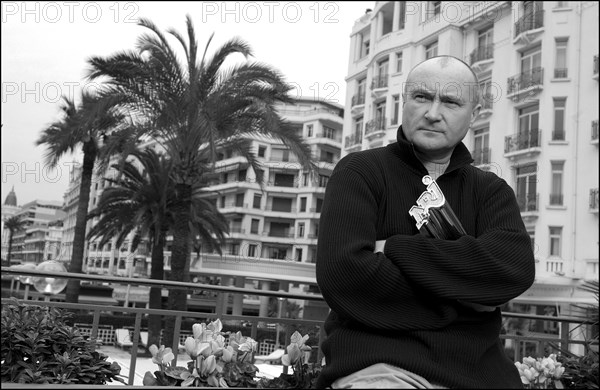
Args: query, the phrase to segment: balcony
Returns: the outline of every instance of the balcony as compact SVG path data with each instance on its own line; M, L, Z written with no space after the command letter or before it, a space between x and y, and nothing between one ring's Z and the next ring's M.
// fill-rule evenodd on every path
M389 78L387 74L382 75L373 77L371 84L371 89L377 89L388 88L388 84Z
M490 159L491 149L487 148L482 148L484 149L476 149L471 152L471 154L474 160L473 164L474 166L478 166L488 164L490 163Z
M599 189L597 188L592 188L591 190L590 188L589 201L589 211L593 213L598 214L599 208Z
M373 99L378 99L385 95L387 91L389 80L388 74L383 74L385 75L374 76L371 83L371 95Z
M350 151L360 150L360 146L362 145L362 133L357 132L357 133L346 136L344 146L345 150L348 150L353 149Z
M535 94L540 92L543 88L543 67L536 67L511 77L507 81L507 97L512 99L518 101L521 95L526 94L528 98Z
M541 129L535 129L528 131L519 133L505 137L505 146L504 151L505 157L512 158L522 154L531 155L531 154L541 152L540 147Z
M494 96L490 94L484 94L486 95L482 96L481 103L481 108L479 113L477 117L477 119L485 119L490 116L493 112L493 110Z
M598 81L599 77L599 56L597 55L596 54L593 58L593 78Z
M473 69L476 73L480 73L486 71L490 66L493 62L494 52L494 44L490 44L488 45L480 46L474 49L470 54L470 64Z
M371 120L366 123L365 128L365 137L368 139L379 138L385 135L386 127L386 116L381 116Z
M355 95L352 97L352 101L351 103L352 107L365 104L365 96L363 95Z
M261 297L297 300L303 304L304 312L324 308L326 316L328 308L321 295L304 292L299 294L201 283L192 283L68 273L63 274L55 273L45 275L36 270L26 271L3 269L3 296L14 297L20 303L32 308L36 305L45 308L58 308L85 314L91 319L85 323L69 321L69 325L75 326L84 338L95 341L93 349L107 355L121 366L120 374L124 376L128 386L141 386L145 372L157 370L157 366L148 358L140 356L138 348L142 346L141 332L148 332L146 315L155 315L174 324L173 339L166 341L163 334L155 335L162 339L158 343L177 348L177 344L184 344L187 337L192 336L191 327L193 323L203 323L219 318L223 324L223 331L234 333L240 329L243 336L248 336L259 342L257 354L268 355L274 348L283 347L290 342L288 329L293 326L302 326L311 335L307 343L313 350L309 357L309 363L321 362L323 356L320 347L325 335L322 320L263 317L255 315L236 315L224 314L219 310L236 303L236 298L242 296L244 307L249 297ZM19 275L60 277L120 286L135 284L146 288L157 287L164 291L182 289L188 290L188 311L184 312L162 309L151 309L110 305L103 303L64 303L64 294L58 294L45 301L43 295L37 292L29 294L29 299L24 299L23 287L14 288L9 284ZM572 328L590 323L580 318L509 312L502 310L502 328L507 331L499 336L511 359L518 361L527 356L545 356L549 348L561 347L564 351L575 347L581 347L581 353L587 353L588 348L597 349L597 341L591 344L570 332ZM132 346L125 351L114 348L116 328L130 329ZM65 384L25 384L3 383L4 388L64 388ZM552 298L544 296L526 296L518 298L523 302L535 302L537 298L543 303L554 305ZM172 366L186 366L186 361L179 360L182 356L175 352ZM66 386L95 389L106 385L75 385ZM13 298L2 298L2 308L14 303ZM192 310L199 304L209 307L209 311L203 312ZM278 324L285 329L278 332L267 324ZM555 332L539 333L546 324ZM282 340L280 346L274 340Z
M591 143L594 144L598 145L598 120L593 120L591 124Z
M514 43L520 43L527 44L532 42L543 30L544 25L543 21L544 17L544 10L536 10L535 12L531 12L521 17L514 25L515 34L514 35Z
M517 194L517 202L519 206L521 213L534 212L539 211L539 194Z

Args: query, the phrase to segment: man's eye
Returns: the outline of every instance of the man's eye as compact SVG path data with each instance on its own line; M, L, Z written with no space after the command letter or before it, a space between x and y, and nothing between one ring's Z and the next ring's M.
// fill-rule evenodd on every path
M414 94L414 99L419 102L424 102L428 100L427 96L422 94L416 94L415 96Z

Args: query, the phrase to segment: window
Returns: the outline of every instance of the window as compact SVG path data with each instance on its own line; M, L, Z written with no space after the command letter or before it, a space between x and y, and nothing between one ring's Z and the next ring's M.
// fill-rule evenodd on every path
M295 177L293 174L289 174L277 173L274 176L274 184L275 186L284 187L294 187Z
M244 194L242 193L238 193L240 194L236 194L236 207L243 207L244 198Z
M489 164L490 161L489 156L489 126L484 128L476 129L474 131L474 149L473 153L474 165Z
M224 196L223 195L220 199L220 206L218 207L223 208L225 207L225 203L226 197Z
M354 133L356 137L360 137L362 135L363 125L363 118L362 116L355 118L355 124L354 129L355 129Z
M258 183L262 183L263 181L264 171L259 169L256 172L256 182Z
M261 207L261 201L262 195L260 194L256 194L254 195L253 208L260 209Z
M520 88L523 89L527 88L531 86L540 84L542 80L541 55L541 46L539 46L526 51L521 54L521 84Z
M312 137L313 135L313 126L314 125L310 124L308 125L307 126L307 137Z
M537 164L534 163L516 167L517 185L517 200L521 212L533 211L537 211Z
M331 139L335 139L335 129L332 128L327 126L323 126L323 137Z
M233 255L239 255L239 251L240 245L237 243L232 243L231 245L230 254Z
M257 219L252 219L251 222L251 234L258 234L259 232L259 222L261 222Z
M307 198L305 197L301 197L300 200L300 212L306 212L307 200Z
M299 224L298 222L298 236L299 238L303 238L304 237L305 229L305 224L304 222L300 222Z
M281 161L285 162L289 161L289 150L287 149L277 149L273 148L271 152L271 160L276 161Z
M392 124L394 124L394 125L399 123L399 118L400 96L398 95L393 95L392 100L393 98L393 111Z
M554 128L552 134L552 140L557 141L565 141L565 114L566 98L554 98Z
M295 260L299 262L303 261L302 260L303 250L301 248L297 248L296 251L296 256Z
M375 117L376 129L385 129L385 122L386 102L384 101L379 103L376 106Z
M359 80L357 86L357 93L358 99L357 104L364 104L365 100L366 80L366 78L362 78L364 79Z
M247 171L246 169L242 169L238 171L238 182L242 182L246 180Z
M284 198L274 197L272 202L272 211L291 212L292 206L292 199L290 198Z
M493 25L489 27L481 30L480 29L478 36L478 47L480 50L484 48L488 47L493 44Z
M552 184L552 188L550 196L550 205L563 205L563 179L564 161L551 161L552 178L551 180Z
M550 241L550 256L561 257L561 243L562 227L549 227Z
M374 77L372 84L372 89L382 88L386 88L388 85L388 78L389 60L386 58L376 64L376 77Z
M319 175L319 187L326 187L329 179L329 176L323 175Z
M527 231L527 232L530 238L531 245L532 251L534 252L534 256L536 254L537 250L535 242L535 228L531 227L530 229L528 226Z
M265 157L266 147L264 146L259 146L258 151L258 156L261 157Z
M405 28L406 10L406 6L404 1L399 1L401 2L395 3L400 6L399 11L399 29L401 30Z
M256 253L257 245L253 244L250 244L248 247L248 257L256 257Z
M369 54L370 45L369 41L370 31L369 32L368 30L361 33L357 34L357 41L359 46L357 51L359 55L356 59L357 60L363 58Z
M403 58L403 52L399 52L397 53L396 54L396 72L400 73L402 72Z
M333 163L334 157L334 153L329 151L321 150L321 155L319 161L330 163Z
M568 39L556 39L556 53L554 75L555 78L567 78L568 76L567 55L567 51Z
M434 57L438 55L438 42L436 41L430 44L425 47L425 58L428 59Z
M526 149L539 146L539 105L536 104L519 110L519 124L517 140L518 146L517 150Z

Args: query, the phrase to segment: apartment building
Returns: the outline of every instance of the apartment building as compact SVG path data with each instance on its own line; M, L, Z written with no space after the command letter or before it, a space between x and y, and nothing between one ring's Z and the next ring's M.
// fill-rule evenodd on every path
M473 127L463 142L471 151L477 167L494 172L514 188L536 257L536 280L534 286L514 301L526 311L539 314L569 314L571 303L594 303L595 299L577 288L584 280L598 280L598 2L546 2L530 1L500 2L387 2L381 1L356 21L351 33L350 58L348 69L343 154L383 146L396 141L397 130L402 121L401 94L409 70L422 61L436 55L453 55L469 63L477 74L482 94L482 109Z
M223 256L197 248L192 253L190 272L193 281L259 289L295 292L317 292L315 273L316 251L320 212L328 179L341 155L344 110L340 105L310 98L300 98L293 104L282 104L277 107L279 114L294 125L310 146L318 170L314 172L305 171L294 154L279 140L263 136L251 136L251 146L262 166L262 170L254 171L245 158L229 150L220 150L216 167L217 178L207 188L212 200L229 222L229 233L223 250ZM101 247L98 240L88 241L84 271L90 273L140 277L148 277L150 273L150 253L144 242L137 251L131 252L131 237L119 249L113 240ZM268 298L253 296L228 298L225 293L212 302L191 296L190 303L205 308L216 307L216 312L242 314L242 310L267 316ZM111 184L105 177L113 177L116 172L110 171L103 177L95 172L90 195L89 210L96 206L104 189ZM322 302L298 303L303 305L304 318L323 318L328 309ZM170 271L172 237L168 237L165 253L165 272ZM76 203L78 178L64 197ZM147 293L141 290L132 293L140 300L147 299ZM155 143L147 142L140 146L159 148ZM74 220L76 206L67 214ZM98 220L93 218L88 226L88 231ZM72 235L65 234L66 239L72 241ZM63 247L70 247L69 242L64 242Z
M62 236L63 221L66 215L62 210L62 202L58 201L39 200L35 200L22 206L14 215L19 216L26 222L26 226L24 230L14 233L13 240L12 259L27 263L38 264L47 260L55 260L59 259L60 244Z
M10 237L10 233L9 229L5 229L5 220L15 215L20 209L17 204L17 197L13 187L7 195L1 209L1 218L0 223L1 225L0 230L2 235L1 240L1 257L3 261L7 259L9 242Z

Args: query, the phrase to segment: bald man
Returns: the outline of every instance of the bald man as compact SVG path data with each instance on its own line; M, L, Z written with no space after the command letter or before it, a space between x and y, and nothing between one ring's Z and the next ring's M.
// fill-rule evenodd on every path
M480 110L477 78L468 65L455 57L441 56L421 62L409 74L403 89L403 118L397 133L397 142L383 147L350 154L338 162L328 184L321 214L316 268L317 282L331 310L325 324L327 339L320 345L327 360L316 385L322 388L522 388L520 377L514 364L506 355L499 337L501 325L501 305L520 295L532 285L535 276L534 257L513 190L502 178L471 166L473 159L462 141ZM409 211L426 189L424 177L435 180L466 233L455 239L430 238L420 233Z

